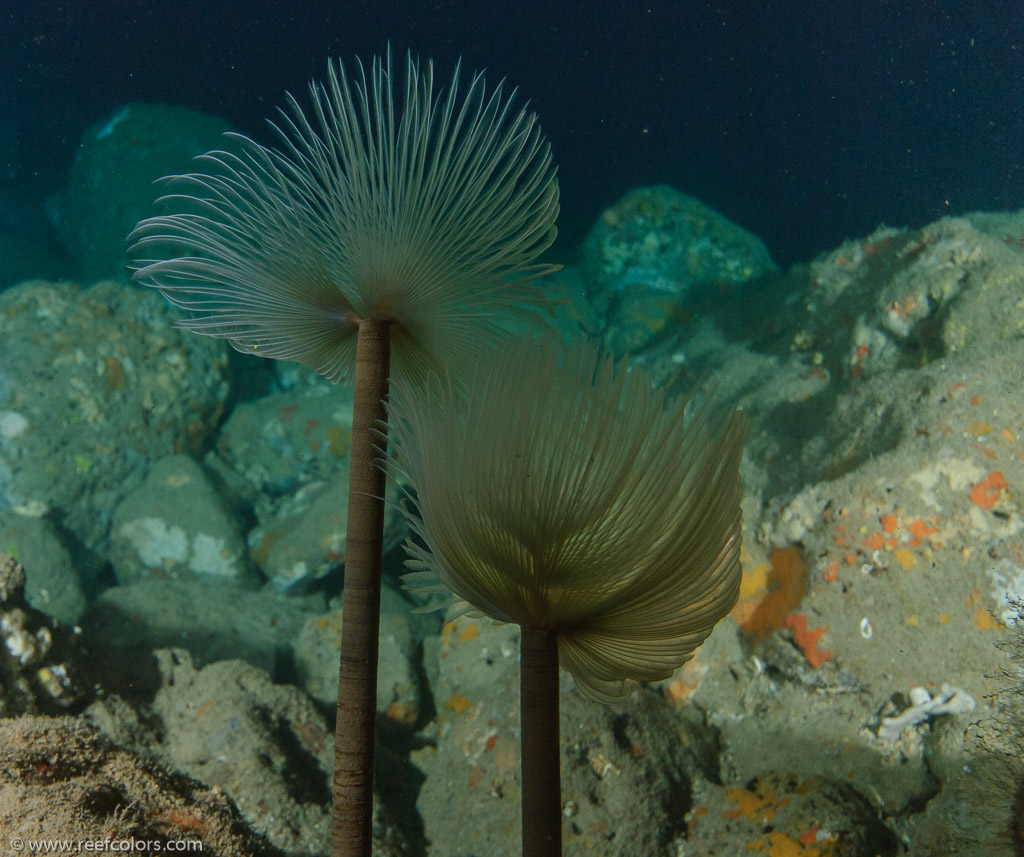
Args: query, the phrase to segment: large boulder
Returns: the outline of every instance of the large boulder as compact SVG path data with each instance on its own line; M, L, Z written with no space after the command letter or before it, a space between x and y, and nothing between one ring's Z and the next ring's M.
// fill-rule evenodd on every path
M238 523L202 467L189 456L175 455L156 461L141 486L126 497L115 513L111 538L111 557L118 580L123 583L139 579L188 577L240 586L258 586L259 579L250 566Z
M181 332L172 326L177 314L158 294L105 280L84 291L75 284L29 281L0 294L0 510L32 517L50 516L91 550L105 541L114 507L139 484L149 462L172 453L198 450L218 422L228 391L228 361L224 342Z
M229 148L233 144L222 136L231 129L227 121L183 108L159 105L131 104L116 109L111 116L88 130L80 143L64 194L59 199L55 211L59 236L76 266L78 276L87 281L128 276L127 236L140 219L162 212L153 200L169 190L153 184L163 177L198 171L192 159L211 150Z
M664 337L690 317L696 303L721 290L732 290L776 269L762 240L696 199L666 186L636 188L602 213L580 247L579 258L588 296L604 316L606 342L618 353L637 353Z

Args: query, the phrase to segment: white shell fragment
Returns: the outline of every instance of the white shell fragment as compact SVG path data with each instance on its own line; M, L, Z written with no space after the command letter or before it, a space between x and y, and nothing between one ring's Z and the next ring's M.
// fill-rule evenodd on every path
M909 694L911 706L896 716L882 718L878 736L885 740L896 741L905 727L924 722L937 715L966 713L974 710L976 701L963 690L944 683L940 691L934 697L923 687L914 687Z

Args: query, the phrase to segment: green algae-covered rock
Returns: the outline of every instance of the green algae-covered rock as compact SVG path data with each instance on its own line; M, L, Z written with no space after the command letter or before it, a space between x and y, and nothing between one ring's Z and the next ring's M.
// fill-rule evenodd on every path
M585 280L592 291L623 291L637 281L657 289L682 295L712 282L742 284L776 268L760 239L694 198L666 186L654 186L631 191L602 213L581 247L580 260Z
M731 290L776 269L762 241L697 200L665 185L633 190L601 214L581 246L579 257L587 294L604 315L606 344L615 352L636 354L690 321L695 301L721 290Z
M84 291L75 284L28 281L0 293L0 511L30 517L52 516L87 549L96 549L106 538L113 509L139 483L149 461L177 452L199 452L221 417L229 386L226 344L208 337L194 336L173 326L179 313L156 293L105 280Z

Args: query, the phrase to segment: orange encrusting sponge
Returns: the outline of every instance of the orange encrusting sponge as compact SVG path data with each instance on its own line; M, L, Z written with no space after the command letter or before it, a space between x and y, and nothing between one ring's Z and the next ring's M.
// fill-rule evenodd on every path
M807 629L807 618L805 614L792 613L785 616L785 626L792 631L794 640L801 650L812 667L817 668L832 656L832 650L820 650L817 645L825 629L820 627L812 629Z
M971 486L970 497L972 503L984 509L993 509L1000 498L1003 490L1008 486L1002 471L993 471L987 475L985 479Z

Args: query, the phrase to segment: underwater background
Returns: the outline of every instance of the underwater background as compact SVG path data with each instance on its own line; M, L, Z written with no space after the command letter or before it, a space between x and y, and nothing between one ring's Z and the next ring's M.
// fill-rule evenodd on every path
M556 322L565 334L586 334L681 394L698 384L750 416L743 470L743 581L738 605L687 665L668 681L635 687L621 707L586 702L563 675L562 760L566 853L679 857L762 853L782 857L1024 854L1024 645L1020 622L1024 577L1024 14L1015 2L578 4L181 2L168 4L115 2L8 3L0 12L0 727L0 854L17 853L12 840L202 842L204 854L327 854L352 396L295 364L265 362L174 327L179 311L131 281L126 235L155 209L159 177L184 172L230 130L276 145L266 120L339 57L348 66L387 50L433 60L441 84L457 63L519 88L552 145L562 195L558 238L547 259L565 267L539 285L561 304ZM518 853L518 629L466 617L445 625L400 589L405 523L389 510L382 625L376 854L483 856Z
M300 95L310 80L324 77L327 59L379 55L389 42L397 57L409 50L447 72L461 56L465 69L486 69L491 82L507 77L540 115L560 168L563 247L574 249L599 211L632 187L665 183L686 191L762 237L783 268L885 223L918 227L942 215L1016 208L1024 194L1020 157L1024 21L1014 0L855 3L820 9L796 2L562 3L397 2L306 3L294 8L275 2L94 3L74 1L8 5L0 20L0 75L4 218L27 219L64 183L84 130L131 102L180 105L222 118L237 130L266 140L266 124L287 91Z

